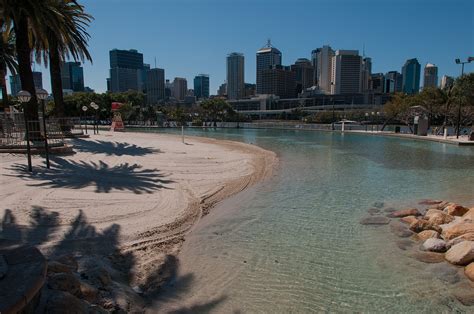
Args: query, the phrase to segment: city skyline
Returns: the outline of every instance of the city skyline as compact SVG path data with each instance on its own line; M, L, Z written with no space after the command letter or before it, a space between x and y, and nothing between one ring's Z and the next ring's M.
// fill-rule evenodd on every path
M304 1L289 2L277 1L275 7L269 9L260 1L252 5L246 1L235 3L235 8L228 2L204 1L198 5L189 1L165 2L157 4L146 1L119 3L114 2L114 11L110 12L110 1L96 3L92 1L82 1L86 8L95 18L90 30L91 37L90 48L94 64L87 63L83 64L85 85L99 92L105 92L109 68L109 49L135 49L144 54L144 62L155 66L166 70L166 78L172 80L176 77L185 77L189 83L200 73L208 73L211 79L210 94L216 94L217 89L226 79L226 55L233 51L241 51L245 57L246 83L256 83L255 70L255 53L271 38L272 44L282 52L282 65L291 65L299 58L311 59L311 51L329 44L334 50L356 50L372 59L372 73L400 71L406 59L417 58L423 68L428 63L437 64L439 79L444 75L457 77L460 73L460 67L453 62L455 58L464 59L474 51L472 23L472 4L467 1L456 1L448 3L441 1L429 2L425 1L389 3L383 3L369 12L364 12L364 5L374 5L373 0L355 4L343 0L344 9L338 11L339 17L344 19L344 23L324 24L334 18L335 7L340 7L341 0L335 4L319 1L315 3ZM169 13L179 10L185 21L182 25L173 26L173 37L169 30L175 16ZM126 20L125 15L139 12L145 16L132 26ZM51 92L48 70L36 65L36 70L43 72L44 87ZM430 31L418 30L426 21L435 21ZM204 19L203 25L195 30L190 27L191 23ZM239 16L247 18L258 17L258 21L242 23ZM202 15L195 16L191 14L199 5L202 10ZM298 14L291 13L291 8L295 9L307 6L307 10L297 10ZM277 19L287 19L284 28ZM401 20L394 20L391 26L386 22L396 17ZM194 46L192 54L184 48ZM144 11L140 10L144 5L152 9ZM227 18L222 17L217 13L227 13ZM443 20L451 20L449 25L444 25ZM471 72L472 68L468 65L465 72ZM158 17L146 19L153 13ZM385 21L378 29L373 27ZM242 32L234 31L238 25ZM312 11L318 19L311 18ZM427 14L419 9L430 10ZM134 36L140 30L141 36ZM199 38L193 37L199 31ZM317 25L325 25L324 30ZM457 36L451 35L455 29ZM468 10L459 10L461 6ZM285 17L281 12L289 13Z

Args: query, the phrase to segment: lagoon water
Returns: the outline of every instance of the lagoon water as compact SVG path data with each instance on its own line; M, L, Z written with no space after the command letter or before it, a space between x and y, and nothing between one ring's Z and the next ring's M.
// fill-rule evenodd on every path
M186 134L247 142L277 152L280 162L273 177L221 203L195 227L187 237L180 255L177 276L161 294L154 306L164 312L182 311L224 313L376 312L411 313L463 312L472 311L460 304L452 295L455 285L442 276L436 276L435 265L422 263L410 257L410 250L401 250L396 242L401 240L391 233L388 226L366 226L359 224L359 220L368 215L367 210L383 201L383 208L408 206L426 198L450 200L474 206L474 149L444 144L365 135L283 130L240 130L236 129L204 130L186 130Z

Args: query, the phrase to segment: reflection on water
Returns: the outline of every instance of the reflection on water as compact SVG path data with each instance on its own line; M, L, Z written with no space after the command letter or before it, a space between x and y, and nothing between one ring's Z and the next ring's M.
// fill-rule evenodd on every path
M358 222L375 202L385 202L384 206L397 207L414 203L423 198L442 198L474 206L474 149L428 142L409 141L393 138L320 132L261 130L189 130L188 134L215 137L252 143L277 152L280 159L278 171L271 179L224 202L205 218L187 238L180 257L182 272L193 274L195 279L188 294L177 299L165 297L156 304L162 309L172 310L183 304L191 306L221 297L225 299L209 311L218 312L388 312L436 312L467 311L451 295L453 280L435 276L428 266L409 257L409 251L400 250L400 240L390 233L388 226L378 227L361 226Z

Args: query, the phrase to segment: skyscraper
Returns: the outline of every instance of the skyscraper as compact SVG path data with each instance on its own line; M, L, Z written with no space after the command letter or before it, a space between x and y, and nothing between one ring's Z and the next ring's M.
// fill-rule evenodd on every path
M276 48L272 46L270 40L268 40L267 45L257 51L256 58L256 81L257 87L256 94L265 94L263 91L262 78L262 74L263 70L269 69L271 67L275 65L281 65L282 61L282 55L280 51Z
M83 69L80 62L62 62L60 68L61 66L61 76L62 86L63 90L71 90L75 92L80 92L84 91L84 80Z
M331 94L341 94L360 93L361 89L362 57L358 55L358 50L337 50L335 55L332 59L332 77Z
M173 95L178 101L182 101L184 100L188 90L187 87L187 80L184 78L176 77L173 82Z
M423 86L424 88L431 87L438 87L438 68L435 64L427 63L424 69L424 81Z
M194 79L194 95L197 99L208 98L209 98L209 75L205 74L198 74Z
M133 49L129 50L122 50L114 49L109 52L110 60L110 92L124 92L130 90L143 91L145 86L144 81L144 72L146 69L143 63L143 55L136 50Z
M313 84L317 86L318 84L318 56L321 50L321 48L317 48L317 49L312 50L311 57L311 63L314 69L313 74Z
M390 71L385 74L385 83L384 92L387 93L401 92L402 90L402 85L403 81L402 74L396 71Z
M290 69L292 68L279 65L275 65L261 71L261 94L272 94L280 97L281 98L292 98L296 97L296 77L295 72Z
M454 80L453 77L447 76L448 75L443 75L441 80L441 84L440 88L443 89L445 89L453 85L454 84Z
M314 84L314 68L312 64L308 59L304 58L300 58L295 61L295 63L291 66L291 70L295 72L296 80L296 92L299 93L308 88L312 87Z
M151 105L156 104L161 100L165 99L165 73L164 69L156 68L147 71L146 84L146 89L147 103Z
M316 49L316 55L315 57L317 64L316 68L317 74L316 74L318 86L319 88L327 93L331 93L332 67L332 59L335 53L330 46L324 45L323 47Z
M366 57L362 59L361 76L361 92L365 92L370 89L372 89L372 88L369 83L370 80L371 82L372 68L372 62L371 58L367 57Z
M10 76L10 80L11 94L13 96L17 96L18 92L22 90L22 87L20 78L19 74L15 74L17 75ZM34 71L33 73L33 77L35 89L41 89L43 88L42 81L42 72L38 72Z
M227 95L229 99L238 99L244 97L245 91L245 86L244 63L244 56L242 53L232 52L227 57Z
M420 85L420 73L421 67L417 59L413 58L414 59L408 59L405 63L402 69L402 74L403 78L402 89L404 93L409 94L413 94L418 93Z

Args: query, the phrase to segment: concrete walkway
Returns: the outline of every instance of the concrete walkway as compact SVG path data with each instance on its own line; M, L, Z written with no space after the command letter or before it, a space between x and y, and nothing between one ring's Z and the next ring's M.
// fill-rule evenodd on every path
M388 136L416 140L437 142L450 144L462 146L474 146L474 141L469 141L467 135L461 135L457 140L456 136L448 136L446 139L442 136L432 135L430 134L426 136L421 136L410 134L402 133L398 133L383 131L374 131L352 130L347 130L343 133L351 133L373 135L384 136Z

